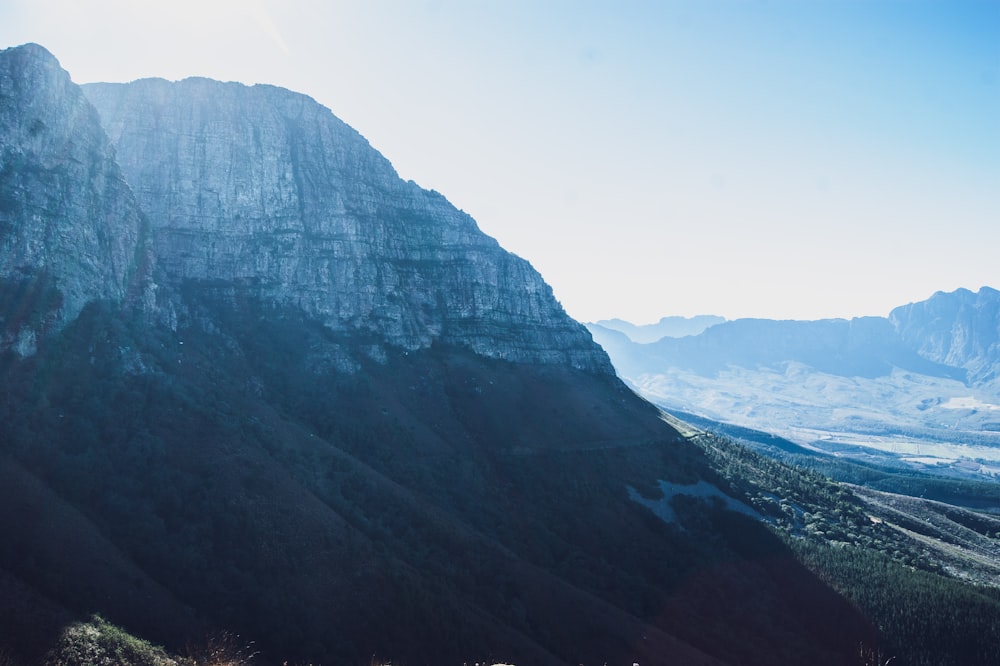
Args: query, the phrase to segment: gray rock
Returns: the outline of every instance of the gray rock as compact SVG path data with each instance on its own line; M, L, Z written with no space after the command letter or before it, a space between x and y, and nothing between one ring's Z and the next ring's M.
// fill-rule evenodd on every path
M4 317L5 345L22 354L34 353L37 329L61 325L75 318L87 302L99 299L121 300L150 297L148 231L132 192L125 181L95 110L48 50L31 43L0 51L0 279L29 292L44 284L58 291L46 320L23 322L12 316Z
M967 289L959 289L951 293L938 292L925 301L898 307L890 313L889 318L903 340L924 357L939 363L965 368L973 382L997 382L1000 365L1000 292L987 286L975 293Z
M89 84L84 87L117 151L118 160L152 225L159 281L172 288L195 284L223 284L233 293L303 310L337 332L373 334L388 344L410 350L425 348L438 341L466 346L485 356L524 362L561 363L611 373L610 362L585 329L567 316L540 275L527 262L507 252L439 194L400 179L388 161L359 134L309 97L271 86L249 86L194 78L174 83L152 78L127 84Z

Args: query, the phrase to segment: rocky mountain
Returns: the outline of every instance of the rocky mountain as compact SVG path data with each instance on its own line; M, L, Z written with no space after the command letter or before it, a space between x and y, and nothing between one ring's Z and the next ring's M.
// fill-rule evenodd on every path
M782 468L755 481L730 475L746 452L676 431L668 417L625 387L584 328L567 317L535 270L500 247L439 195L398 180L389 163L328 111L307 98L273 87L226 84L200 79L76 87L47 50L30 45L0 51L3 282L0 292L0 506L0 650L8 664L77 663L51 651L89 630L75 622L99 612L91 627L114 622L197 659L220 632L260 653L257 663L520 663L845 664L911 643L906 623L883 623L904 600L895 582L874 605L850 595L873 570L829 565L877 544L870 561L895 576L922 567L920 618L947 599L972 599L921 632L929 657L987 664L1000 649L982 637L1000 620L1000 603L947 576L891 526L872 522L849 490ZM778 485L813 494L775 500Z
M986 286L976 294L966 290L935 294L929 300L897 308L887 317L810 321L736 320L717 325L696 336L677 339L666 338L650 344L636 344L616 332L590 324L595 339L607 349L619 373L649 398L669 407L771 432L826 449L838 445L864 446L924 463L952 465L960 474L977 467L990 474L1000 460L991 447L1000 443L995 434L1000 428L1000 387L997 383L1000 293Z
M95 84L84 87L115 147L118 160L152 226L159 281L170 286L216 289L220 280L233 297L249 297L298 309L338 333L366 332L379 340L368 353L385 354L385 344L413 350L429 347L435 341L460 344L487 356L527 362L568 363L578 368L609 369L609 363L582 326L568 318L541 277L527 262L505 251L479 230L473 218L451 206L443 196L401 180L390 164L364 138L310 98L271 86L245 86L195 78L173 83L154 78L126 84Z
M14 348L23 354L32 354L39 334L73 320L88 301L99 299L141 299L147 296L149 274L148 227L115 159L113 149L99 125L97 113L71 79L40 46L28 45L6 52L0 63L0 134L5 138L0 149L0 278L6 286L6 293L28 292L35 305L36 316L4 321L5 335L0 341L0 348Z
M1000 377L1000 292L987 286L974 293L964 288L950 293L936 292L929 300L898 307L888 315L903 344L933 362L965 369L972 384L991 383Z

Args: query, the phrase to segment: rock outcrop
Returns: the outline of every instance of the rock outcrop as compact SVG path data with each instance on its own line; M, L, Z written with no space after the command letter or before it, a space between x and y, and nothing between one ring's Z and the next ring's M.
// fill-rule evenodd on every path
M927 300L895 308L888 316L904 342L924 357L939 363L965 368L972 382L989 382L999 380L998 369L1000 365L1000 291L983 286L977 293L962 288L950 293L937 292Z
M29 322L19 319L16 311L3 312L5 345L30 354L37 333L74 319L88 301L103 299L121 301L129 297L144 297L149 289L149 257L144 218L115 160L113 150L101 127L97 113L50 52L37 45L31 44L0 51L0 278L10 286L6 293L37 298L46 291L45 316Z
M152 78L127 84L91 84L84 87L117 151L118 160L151 222L158 268L157 281L172 286L219 285L267 303L298 308L336 332L363 334L403 349L426 348L436 341L469 347L482 355L516 361L557 363L610 372L610 362L585 329L567 316L540 275L525 261L505 251L441 195L400 179L392 167L363 137L309 97L271 86L252 86L193 78L177 83Z

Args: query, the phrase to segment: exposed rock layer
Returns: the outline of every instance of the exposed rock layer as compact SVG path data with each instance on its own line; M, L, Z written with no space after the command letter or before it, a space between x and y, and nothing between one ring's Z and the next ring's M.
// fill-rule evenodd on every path
M888 316L904 342L924 357L939 363L965 368L973 382L997 381L1000 362L1000 292L987 286L975 293L966 289L959 289L951 293L937 292L928 300L895 308Z
M400 179L389 163L360 135L308 97L270 86L252 86L194 78L175 83L153 78L126 84L95 84L84 86L117 150L118 159L153 227L160 282L178 285L184 281L221 282L267 302L300 308L335 331L368 333L392 345L409 349L426 348L436 340L464 345L486 356L531 362L567 363L580 368L611 370L605 354L592 341L585 329L567 316L544 281L527 262L507 252L439 194Z
M0 52L0 278L16 282L48 281L62 295L51 316L61 323L73 319L88 301L99 299L121 300L147 288L148 253L144 238L144 220L114 157L112 148L100 126L96 112L57 61L44 48L31 44Z

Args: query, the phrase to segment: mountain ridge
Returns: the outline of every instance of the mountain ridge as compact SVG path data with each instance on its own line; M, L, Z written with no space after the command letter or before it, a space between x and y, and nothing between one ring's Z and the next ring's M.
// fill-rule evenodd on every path
M663 317L655 324L637 325L621 319L599 320L592 324L621 332L634 342L641 343L650 343L655 342L665 337L682 337L699 334L709 327L727 320L723 317L712 315L697 315L693 317L668 316Z
M436 339L470 345L479 354L544 362L569 362L581 367L610 372L610 364L583 328L567 316L547 285L529 263L502 250L495 240L482 233L472 218L452 207L443 196L401 180L390 164L363 137L309 97L272 86L249 86L191 78L172 83L157 78L125 84L88 84L82 88L99 112L128 178L150 219L161 281L174 285L223 280L243 294L281 305L292 304L341 332L369 331L397 346L413 350L427 347ZM153 154L175 156L168 162L146 159ZM231 167L223 172L213 166L221 159Z
M905 342L923 356L936 362L966 368L974 382L989 382L997 379L1000 371L1000 301L1000 292L984 285L977 293L963 288L950 293L937 292L925 301L901 306L892 310L888 317Z

